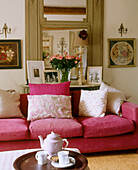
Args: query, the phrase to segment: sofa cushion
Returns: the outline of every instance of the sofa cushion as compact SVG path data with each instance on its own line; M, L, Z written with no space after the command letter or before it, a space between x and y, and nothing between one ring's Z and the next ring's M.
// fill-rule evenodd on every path
M126 100L126 96L125 96L124 92L121 91L105 84L106 83L102 82L100 88L100 90L104 90L106 89L108 90L107 101L107 113L114 113L118 115L121 115L120 108L121 104Z
M38 120L31 122L29 127L30 133L30 138L33 139L38 139L39 134L40 135L44 138L53 131L53 132L58 134L62 137L75 137L82 136L83 134L83 129L81 124L75 119L61 119L51 118L47 118L49 119L44 119Z
M58 95L65 95L69 96L69 91L70 83L71 83L69 80L68 82L53 84L29 84L30 91L30 95L41 95L45 94Z
M86 138L95 137L99 137L112 136L122 134L129 132L133 132L135 129L134 125L132 120L126 119L121 117L117 115L108 115L104 117L98 117L94 118L90 117L81 117L77 118L79 122L83 125L84 129L84 137Z
M20 118L11 118L9 119L0 119L0 141L4 141L17 140L21 140L30 138L28 136L28 124L29 124L26 119Z
M79 116L86 116L97 117L101 117L105 116L106 109L107 97L107 90L92 90L94 91L86 90L81 90L81 94L79 106Z
M23 117L23 116L20 110L20 93L16 92L8 92L4 90L1 90L0 88L0 118L4 118L19 117Z
M28 103L29 101L28 110L28 115L27 120L31 120L32 121L40 119L48 118L52 117L59 118L70 118L72 117L71 104L71 96L59 95L28 95Z

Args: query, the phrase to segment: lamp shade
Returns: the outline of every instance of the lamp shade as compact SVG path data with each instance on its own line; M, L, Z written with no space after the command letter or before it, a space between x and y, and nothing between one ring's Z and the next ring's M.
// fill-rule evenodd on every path
M85 39L83 39L79 37L79 33L77 32L75 32L74 37L74 46L88 46L88 37Z

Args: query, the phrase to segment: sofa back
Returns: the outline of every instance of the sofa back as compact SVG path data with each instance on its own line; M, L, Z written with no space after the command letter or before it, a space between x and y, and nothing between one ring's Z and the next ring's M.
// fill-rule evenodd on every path
M70 91L71 100L72 106L72 113L73 117L77 117L78 115L78 108L79 104L80 96L81 91ZM28 94L20 94L20 108L22 113L26 118L27 116L28 108L28 104L27 95L30 95Z

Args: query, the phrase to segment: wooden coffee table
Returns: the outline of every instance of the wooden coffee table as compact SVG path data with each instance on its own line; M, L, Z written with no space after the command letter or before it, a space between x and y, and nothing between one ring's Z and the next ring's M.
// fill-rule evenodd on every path
M51 165L51 161L49 160L48 160L46 165L40 165L38 164L36 158L35 160L35 155L37 151L33 152L31 152L23 155L19 157L14 161L13 165L16 170L57 170L57 168L56 168ZM84 170L87 166L88 162L85 156L79 153L71 151L69 151L69 156L74 157L76 161L75 165L71 166L72 167L64 168L67 169ZM64 169L63 167L62 170L64 170Z

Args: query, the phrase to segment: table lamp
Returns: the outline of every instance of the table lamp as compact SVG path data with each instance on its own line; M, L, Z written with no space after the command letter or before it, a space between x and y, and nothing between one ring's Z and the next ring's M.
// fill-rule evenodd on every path
M83 66L82 57L84 56L82 56L84 52L83 53L82 47L87 46L88 46L88 36L87 31L83 30L79 32L75 32L74 39L74 45L75 47L79 47L79 52L77 48L76 54L79 55L80 59L80 65L78 69L79 69L79 77L78 81L79 85L85 84L86 83L85 76L83 74Z

